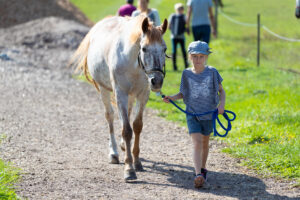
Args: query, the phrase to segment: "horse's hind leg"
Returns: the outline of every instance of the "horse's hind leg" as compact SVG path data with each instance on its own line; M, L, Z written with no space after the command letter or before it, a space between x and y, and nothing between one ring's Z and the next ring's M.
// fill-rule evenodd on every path
M119 164L119 157L117 149L117 146L114 134L114 128L113 124L114 118L114 114L113 109L111 104L110 91L106 90L106 89L101 87L100 90L102 101L105 107L105 116L107 121L109 125L110 136L109 145L109 162L113 164Z
M146 104L148 100L149 93L148 91L148 94L143 95L142 94L140 98L138 97L136 104L136 116L133 123L133 128L135 136L133 151L133 156L134 166L136 171L143 171L143 168L141 162L139 158L140 149L139 146L140 138L140 134L142 130L143 126L143 112Z

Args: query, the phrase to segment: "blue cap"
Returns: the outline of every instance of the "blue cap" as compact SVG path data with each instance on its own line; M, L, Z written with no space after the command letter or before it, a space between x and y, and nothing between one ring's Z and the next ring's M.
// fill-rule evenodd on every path
M202 41L193 41L195 42L191 42L188 47L188 53L193 54L203 54L208 55L213 52L211 52L209 47L207 43Z

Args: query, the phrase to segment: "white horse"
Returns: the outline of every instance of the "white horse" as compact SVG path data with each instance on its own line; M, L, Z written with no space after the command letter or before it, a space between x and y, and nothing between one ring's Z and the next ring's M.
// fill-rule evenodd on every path
M86 36L75 53L73 59L79 69L83 70L87 78L100 92L103 103L105 107L105 115L109 125L110 133L109 147L110 151L109 155L110 163L119 164L119 157L116 143L114 135L114 129L113 125L114 115L111 103L111 92L113 92L116 100L120 119L122 124L122 136L121 147L125 152L125 162L124 177L125 181L137 179L135 171L142 171L143 167L139 159L139 145L140 135L143 125L143 111L147 102L149 97L150 89L155 92L160 91L163 83L164 75L165 57L166 45L162 37L167 28L167 20L165 19L162 26L154 27L147 17L143 16L139 16L134 18L112 17L107 18L97 23ZM133 124L133 132L130 123L130 115L135 99L136 101L136 115ZM131 147L132 131L135 135L133 150L131 155ZM88 78L90 74L92 79Z

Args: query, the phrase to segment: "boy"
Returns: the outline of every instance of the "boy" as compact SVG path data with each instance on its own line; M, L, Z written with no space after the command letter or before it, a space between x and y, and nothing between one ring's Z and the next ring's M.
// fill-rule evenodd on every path
M186 30L185 26L186 24L186 18L184 14L184 7L182 3L178 3L174 5L175 9L176 13L172 14L169 18L169 28L171 31L172 52L173 70L176 71L177 69L176 59L177 49L177 44L179 43L181 47L182 53L184 60L185 68L189 67L188 66L187 58L186 54L185 45L185 38L184 33Z
M210 53L208 45L206 42L196 41L190 44L188 48L189 56L192 62L193 67L184 70L182 74L180 89L180 92L172 96L165 96L163 100L164 102L169 103L169 99L174 101L183 98L183 100L186 105L186 111L194 113L201 113L213 110L217 107L219 114L223 114L225 105L225 92L221 83L223 79L215 68L206 65L207 58ZM209 114L204 116L198 117L186 115L187 123L193 144L193 159L195 171L194 186L197 188L202 187L207 179L206 163L209 150L209 139L210 135L213 130L212 115Z

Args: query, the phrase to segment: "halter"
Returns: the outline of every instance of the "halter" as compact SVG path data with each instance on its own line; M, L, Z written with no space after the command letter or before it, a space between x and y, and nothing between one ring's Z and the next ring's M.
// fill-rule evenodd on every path
M163 70L159 68L154 68L148 71L146 70L144 65L142 61L140 56L141 56L139 51L138 57L138 61L139 65L144 71L147 75L154 72L158 72L162 73L165 78L166 73L165 69L165 65L164 63Z

